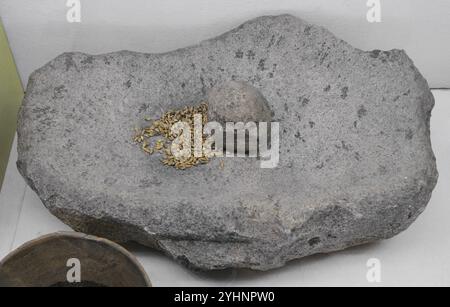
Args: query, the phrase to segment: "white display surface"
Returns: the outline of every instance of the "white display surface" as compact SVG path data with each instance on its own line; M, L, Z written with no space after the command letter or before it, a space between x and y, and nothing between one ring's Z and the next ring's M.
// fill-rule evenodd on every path
M139 246L128 246L145 268L154 286L341 286L450 286L450 193L450 90L433 90L436 102L431 121L431 137L440 175L430 203L422 215L405 231L392 239L352 248L339 252L323 255L317 255L290 262L285 267L265 272L259 272L247 270L233 270L205 273L195 273L185 268L158 252ZM38 197L26 184L18 172L15 164L17 152L14 144L3 187L0 194L0 258L4 257L7 253L27 241L42 235L57 231L70 229L47 211ZM372 258L377 258L381 265L381 283L369 283L366 277L368 270L367 261Z

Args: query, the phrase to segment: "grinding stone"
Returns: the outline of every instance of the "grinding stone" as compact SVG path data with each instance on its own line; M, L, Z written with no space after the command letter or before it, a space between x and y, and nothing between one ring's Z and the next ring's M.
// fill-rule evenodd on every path
M180 262L197 269L247 268L265 270L281 266L290 260L317 253L325 253L376 240L389 238L406 229L424 209L429 200L438 176L430 141L430 115L435 102L426 81L403 50L362 52L337 38L327 30L289 15L260 17L218 37L193 46L162 54L151 54L123 51L93 56L75 52L62 54L31 74L20 114L18 132L18 169L51 212L76 230L120 241L135 241L161 250ZM132 140L134 128L145 125L144 117L157 118L169 110L206 101L208 89L231 80L248 82L262 93L273 112L273 121L280 122L280 161L276 168L261 170L259 160L252 158L214 158L210 163L182 171L164 166L157 155L147 156Z

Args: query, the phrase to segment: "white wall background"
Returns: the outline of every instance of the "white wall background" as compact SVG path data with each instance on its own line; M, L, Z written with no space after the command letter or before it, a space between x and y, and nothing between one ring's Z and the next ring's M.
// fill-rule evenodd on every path
M450 0L381 0L382 23L370 23L366 20L367 0L81 0L81 23L68 23L66 19L66 0L0 0L0 12L21 77L25 86L30 73L61 53L67 51L79 51L96 54L124 49L146 52L163 52L193 44L215 36L259 15L289 13L326 27L343 39L362 50L404 48L433 88L450 87Z

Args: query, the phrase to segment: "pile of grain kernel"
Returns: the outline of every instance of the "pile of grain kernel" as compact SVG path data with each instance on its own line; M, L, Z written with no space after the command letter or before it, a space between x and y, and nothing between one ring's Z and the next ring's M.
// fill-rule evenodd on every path
M203 127L207 122L208 105L204 103L199 104L201 105L185 107L181 109L167 112L159 119L153 121L151 125L143 128L136 129L136 133L133 139L136 143L140 144L141 149L146 153L151 155L160 151L164 155L161 161L164 165L171 166L176 168L182 170L201 164L207 163L209 161L208 157L204 155L200 157L194 157L194 142L192 134L191 137L191 156L185 159L177 159L172 153L170 149L172 141L179 136L171 133L171 127L176 123L180 121L188 123L191 127L191 131L194 131L194 114L202 114L202 121ZM204 141L207 136L203 136Z

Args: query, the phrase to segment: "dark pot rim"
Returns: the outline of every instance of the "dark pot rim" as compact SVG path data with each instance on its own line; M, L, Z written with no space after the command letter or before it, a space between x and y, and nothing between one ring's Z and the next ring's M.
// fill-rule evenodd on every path
M68 231L59 231L54 233L46 234L26 242L15 249L5 256L0 262L0 269L10 260L21 253L32 248L41 244L55 239L62 238L69 238L86 240L103 243L110 247L114 250L122 254L137 268L147 287L152 287L151 281L148 276L143 267L134 255L120 245L110 240L92 235L86 234L80 232Z

